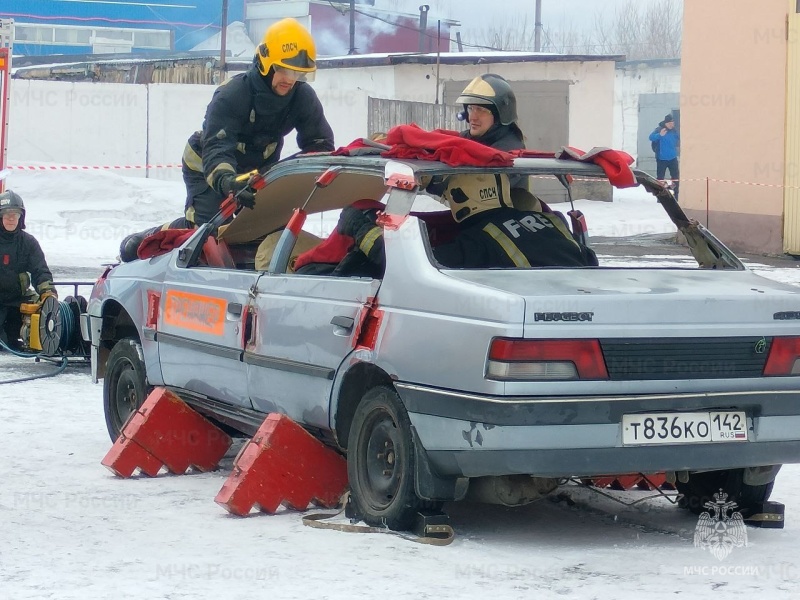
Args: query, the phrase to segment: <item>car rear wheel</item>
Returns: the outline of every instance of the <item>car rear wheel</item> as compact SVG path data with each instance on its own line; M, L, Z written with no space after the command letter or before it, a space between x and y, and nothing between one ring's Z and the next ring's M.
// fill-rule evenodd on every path
M104 381L103 395L105 419L108 431L112 441L116 440L129 416L141 406L151 389L146 382L146 373L145 366L141 358L141 345L134 338L124 338L116 343L109 354Z
M691 473L688 482L684 483L677 481L675 486L682 497L679 501L679 505L695 514L700 514L706 510L705 503L714 501L713 495L721 489L728 494L727 500L737 503L737 510L747 517L752 513L755 505L768 499L771 493L774 481L763 485L750 485L743 483L744 469L733 469L695 473Z
M423 506L423 501L417 497L414 488L414 454L409 417L395 391L387 387L379 386L367 391L355 412L349 435L347 461L352 503L357 513L368 525L385 526L395 530L404 530L410 527L418 510Z

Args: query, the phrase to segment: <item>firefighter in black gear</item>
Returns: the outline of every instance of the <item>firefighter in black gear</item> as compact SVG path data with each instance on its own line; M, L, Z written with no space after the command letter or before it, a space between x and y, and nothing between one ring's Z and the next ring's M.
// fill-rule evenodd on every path
M453 268L517 268L554 266L567 267L593 266L597 264L594 253L576 242L559 216L555 213L536 211L521 211L512 207L509 181L506 175L481 174L477 175L458 175L449 178L443 197L447 200L456 221L461 224L461 230L453 241L433 248L434 257L443 266ZM375 224L373 211L361 211L347 206L342 212L337 227L339 233L352 236L359 251L375 264L384 264L383 230Z
M517 123L516 97L508 82L502 76L489 73L477 77L471 81L456 100L456 104L462 104L465 110L459 114L459 119L468 121L469 129L460 133L461 137L467 138L497 149L507 151L525 148L524 136Z
M269 27L248 71L233 77L217 89L207 109L202 131L195 132L189 139L182 159L182 171L187 190L186 217L188 225L206 223L217 213L222 202L229 193L243 191L238 198L242 205L253 207L254 193L245 189L247 181L236 181L236 176L257 169L261 171L279 160L285 136L297 129L297 143L301 152L334 151L333 132L325 117L319 98L307 82L313 80L316 69L316 49L310 33L294 19L286 18Z
M502 76L490 73L476 77L469 83L456 100L456 104L462 104L464 110L458 115L458 119L467 121L468 129L460 133L461 137L472 140L499 150L506 151L525 149L524 135L517 123L518 118L516 97L510 85ZM511 188L529 189L528 178L524 176L511 177ZM441 190L432 189L439 194Z
M36 302L41 294L57 295L53 283L53 277L37 240L25 231L25 208L21 196L9 190L0 194L0 215L2 222L0 229L0 341L12 347L18 346L22 319L18 309L22 302ZM30 287L31 283L35 286L35 291Z

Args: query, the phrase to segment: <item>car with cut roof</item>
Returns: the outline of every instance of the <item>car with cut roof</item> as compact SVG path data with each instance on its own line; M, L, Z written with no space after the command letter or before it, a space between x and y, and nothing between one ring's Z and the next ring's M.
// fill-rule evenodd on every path
M768 499L779 466L800 460L800 289L757 276L703 226L687 217L668 189L645 173L632 170L632 177L663 207L697 264L653 267L632 265L581 267L450 268L437 263L433 249L447 227L425 190L431 181L466 174L501 174L554 180L569 186L572 178L608 182L607 173L597 164L551 158L516 158L509 167L451 166L437 161L323 154L286 159L267 172L254 209L241 209L226 226L203 225L172 251L108 268L94 287L83 326L92 346L92 378L102 380L107 424L112 440L153 386L167 386L200 412L243 435L252 435L270 412L286 415L347 456L352 501L366 522L406 529L418 510L465 497L514 504L550 493L562 480L609 474L668 472L684 496L684 505L696 511L720 488L749 512ZM382 200L386 207L378 220L384 239L385 267L380 277L295 273L291 267L300 234L296 215L315 215L337 210L363 199ZM270 258L256 266L254 256L271 239Z

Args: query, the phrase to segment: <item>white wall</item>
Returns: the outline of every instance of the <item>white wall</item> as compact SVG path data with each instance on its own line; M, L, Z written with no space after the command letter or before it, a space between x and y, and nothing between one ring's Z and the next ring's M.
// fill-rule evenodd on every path
M201 126L207 104L216 86L166 84L140 85L21 80L14 79L12 83L9 126L8 157L11 164L56 163L60 165L142 167L149 164L180 164L184 145L190 134ZM147 176L164 179L180 179L180 169L136 169L112 169L130 176Z
M147 145L147 91L145 86L118 84L96 84L44 81L33 81L12 79L9 121L9 160L18 162L43 161L86 165L115 164L122 160L127 164L144 164Z
M680 64L652 64L631 62L620 64L616 70L615 81L613 120L613 147L624 150L636 158L637 152L638 119L639 113L639 95L645 93L680 93L681 72Z
M185 84L152 84L147 87L149 91L148 156L147 163L152 165L180 163L186 141L191 134L202 127L206 108L217 86L211 85ZM180 179L180 169L151 169L147 176L163 179Z
M187 137L202 125L206 107L216 86L207 85L165 84L138 85L16 80L12 81L8 158L12 165L46 162L86 166L179 164ZM512 80L570 80L570 145L585 148L612 145L614 100L614 62L590 62L540 62L469 65L440 65L439 99L442 99L445 80L468 80L482 73L496 72ZM436 101L436 65L400 65L359 68L321 69L312 85L321 99L326 115L334 130L336 145L344 145L367 134L368 96L425 102ZM180 179L180 169L125 170L125 174L166 179ZM286 139L283 156L297 152L295 136L291 133Z

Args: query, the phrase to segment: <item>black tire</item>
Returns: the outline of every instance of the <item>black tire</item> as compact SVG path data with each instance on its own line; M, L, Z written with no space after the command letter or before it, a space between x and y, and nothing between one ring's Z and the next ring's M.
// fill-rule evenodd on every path
M405 530L410 528L419 509L426 505L414 492L414 454L410 420L395 390L380 385L367 391L355 412L349 435L347 460L351 497L355 511L368 525L384 526L394 530Z
M103 397L105 418L108 431L112 441L116 440L123 426L131 414L141 406L152 388L147 385L145 365L140 358L141 354L141 345L134 338L124 338L114 345L109 355L104 378Z
M737 509L745 518L751 514L755 505L768 499L773 488L774 481L764 485L754 486L743 483L744 469L732 469L695 473L691 473L688 482L684 483L677 481L675 485L677 490L682 496L679 501L679 506L699 515L706 510L704 504L714 500L713 496L721 489L728 494L727 500L737 503Z

